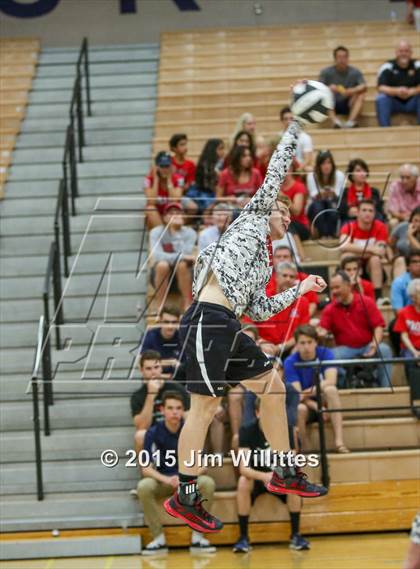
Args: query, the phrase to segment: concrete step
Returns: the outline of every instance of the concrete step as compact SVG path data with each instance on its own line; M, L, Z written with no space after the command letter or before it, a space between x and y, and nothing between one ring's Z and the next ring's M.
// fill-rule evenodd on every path
M86 178L93 178L122 175L129 176L137 175L141 177L145 176L149 171L150 157L134 160L119 160L97 161L84 162L77 165L77 169L79 180ZM49 163L45 164L21 164L12 166L9 170L9 181L26 181L30 183L37 180L55 180L59 181L62 176L62 165L59 163Z
M80 247L84 253L103 252L112 252L132 250L137 250L140 246L140 236L139 231L128 231L126 232L112 232L112 244L110 244L110 237L108 232L99 233L75 234L72 235L72 242L73 250L78 252ZM24 256L45 254L47 259L49 248L51 241L51 236L35 235L28 240L27 236L7 237L2 237L0 244L0 257L6 257L23 255ZM147 242L143 245L147 248Z
M141 524L143 518L138 500L132 498L126 490L105 492L92 490L88 492L74 492L48 493L43 501L38 501L35 496L8 495L2 497L4 508L2 519L2 531L43 530L62 529L76 527L109 527L122 526L121 521L127 520L129 526ZM96 525L94 520L103 520ZM86 526L79 525L84 520Z
M129 490L136 486L139 476L138 468L125 468L123 463L115 468L107 468L102 465L98 456L97 460L89 460L49 462L45 461L43 467L44 488L46 493L56 492L93 491L100 488L104 491L109 490ZM3 465L0 474L1 490L3 494L34 494L36 490L35 467L33 461L25 463Z
M49 461L97 459L102 450L109 448L115 450L124 459L130 456L125 454L129 449L133 448L134 441L133 437L134 429L130 415L129 403L127 399L120 417L116 417L116 421L121 421L127 416L125 422L126 426L121 426L121 422L114 424L112 419L107 427L97 425L91 428L86 427L74 428L75 421L68 429L63 428L58 431L53 426L59 423L57 419L52 423L53 433L48 437L42 437L42 461ZM28 430L28 432L17 433L17 432L6 433L2 434L2 464L29 462L34 459L34 433ZM104 407L104 414L95 413L96 420L103 418L110 405ZM85 413L90 413L91 409L86 405L82 407ZM74 411L83 401L78 401L73 407ZM83 418L81 413L76 413L75 418Z
M114 129L111 140L109 131L100 131L86 132L86 142L87 146L100 145L110 145L137 143L145 143L149 144L152 137L152 128L146 128L144 129ZM65 131L61 132L41 133L20 133L17 140L15 149L41 147L64 148Z
M51 555L53 558L82 557L112 555L139 555L141 552L141 538L137 535L123 535L125 536L75 537L59 540L54 537L32 540L7 540L2 545L2 559L6 560L39 559L44 559Z
M156 61L159 56L159 52L158 47L146 48L142 46L137 46L133 45L132 47L122 47L118 49L114 46L109 46L105 49L103 48L99 49L94 46L89 46L89 63L119 61L130 61L131 59L149 61ZM38 62L42 65L55 65L68 64L76 64L79 54L77 50L72 51L66 48L65 51L59 52L50 51L50 48L44 48L39 56Z
M128 83L128 86L115 87L115 82L113 86L91 88L92 111L95 112L95 107L98 102L116 102L124 100L131 101L137 101L142 100L147 101L156 99L157 91L156 85L138 85L137 76L134 76L129 80L125 78L124 83ZM29 98L29 104L52 104L65 103L69 105L71 100L72 92L72 88L53 88L30 91ZM46 85L50 84L54 84L53 80L44 79Z
M106 436L116 436L124 456L126 450L132 447L134 428L131 416L129 395L110 398L76 399L72 400L59 401L50 407L50 421L53 434L42 439L42 445L50 454L56 452L56 456L51 456L50 460L60 460L67 458L66 451L72 448L73 456L78 448L83 455L78 458L98 458L98 450L106 441ZM27 453L33 457L33 442L32 401L29 393L27 401L3 403L0 422L2 431L2 449L4 442L8 451L2 452L1 462L25 461L17 457L20 447L13 449L12 440L18 441L22 438L22 444L27 440ZM138 373L136 379L131 380L131 394L141 386ZM65 437L72 438L74 432L75 438L73 442L69 440L64 444ZM95 438L97 444L90 441L91 436ZM85 439L83 443L83 432L85 432ZM96 447L96 454L92 454ZM54 379L53 390L56 383ZM114 448L111 444L108 448Z
M114 76L132 74L136 74L140 78L150 76L155 77L158 65L157 61L134 61L136 60L128 61L121 60L113 62L102 62L92 63L89 68L90 78L94 81L95 76L102 76L107 75ZM75 65L58 65L60 66L39 64L37 67L37 80L48 78L56 80L71 79L75 78L76 70ZM35 89L39 86L35 80ZM70 82L67 87L73 86ZM156 81L153 78L153 83Z
M15 278L0 279L0 299L3 301L8 300L38 298L44 283L44 279L41 275L40 277L31 277L25 278L21 277ZM122 295L139 292L145 294L148 285L147 272L138 275L134 272L113 274L111 264L110 271L106 273L102 287L107 289L109 293L114 295L118 294ZM68 279L62 278L62 284L64 297L85 296L90 296L94 294L99 286L100 280L102 275L99 273L96 275L81 275L73 276Z
M92 110L93 116L135 114L145 113L149 114L154 112L155 104L153 100L143 100L138 101L127 101L123 103L119 101L102 102L96 101ZM67 101L57 103L45 102L36 103L35 101L31 101L26 113L26 118L31 119L42 117L48 117L63 116L68 114L69 102Z
M153 116L141 114L139 115L129 115L101 116L85 117L85 130L110 130L115 128L119 129L124 128L141 128L153 126ZM21 132L25 133L36 132L44 132L65 131L69 123L68 117L56 117L51 119L35 118L25 119L22 124Z
M115 231L128 230L132 230L143 231L144 221L143 217L128 214L114 215L96 214L92 213L92 215L78 215L70 218L71 234L84 233L88 228L90 233L94 233L108 231L111 233ZM0 236L40 235L53 235L53 226L51 221L50 228L46 219L40 224L39 218L34 216L33 218L23 217L10 217L2 220ZM48 183L47 189L52 197L56 197L56 192L52 192L53 188L57 186L55 183ZM19 184L15 182L14 186L15 192Z
M66 312L67 322L84 321L87 317L89 313L91 318L97 318L106 317L107 321L110 319L112 321L120 319L136 321L137 311L137 306L145 306L145 295L138 293L115 297L107 295L100 295L95 299L79 297L69 298L65 298L64 308ZM40 290L40 299L27 300L23 299L10 301L3 303L1 318L1 324L20 322L29 322L38 321L40 316L43 312L43 307ZM19 364L23 362L16 361L14 369L19 372ZM32 363L32 355L27 354ZM28 362L30 368L31 363Z
M46 266L46 257L44 253L42 255L26 257L6 257L1 260L2 274L4 277L33 276L45 276ZM96 274L103 271L108 261L109 256L106 252L102 253L83 254L69 258L69 265L74 275L87 274ZM143 256L140 260L138 251L132 252L120 252L113 256L113 272L138 272L137 267L143 265L147 257Z

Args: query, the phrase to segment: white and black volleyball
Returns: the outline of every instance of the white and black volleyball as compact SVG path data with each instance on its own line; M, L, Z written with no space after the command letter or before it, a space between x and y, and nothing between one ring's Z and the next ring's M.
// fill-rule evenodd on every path
M328 116L328 111L334 109L334 101L333 96L329 88L321 82L310 80L298 82L293 88L292 95L292 103L291 107L292 113L304 123L322 123Z

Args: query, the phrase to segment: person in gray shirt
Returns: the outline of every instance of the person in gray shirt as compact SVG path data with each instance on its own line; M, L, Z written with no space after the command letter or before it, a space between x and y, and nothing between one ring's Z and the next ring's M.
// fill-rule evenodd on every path
M192 228L184 226L184 216L181 204L174 202L170 202L164 207L163 214L164 225L157 226L150 231L149 237L150 245L149 249L153 260L153 265L151 273L151 280L155 290L155 309L159 314L168 290L171 274L175 273L179 290L182 296L184 311L192 302L192 267L195 260L194 249L197 239L197 233Z
M218 202L213 209L213 224L203 230L200 234L198 240L198 250L201 251L213 242L218 240L221 234L225 231L232 221L234 209L232 205L225 202Z
M343 46L339 46L333 50L334 60L334 65L325 68L320 72L319 80L330 88L335 98L335 109L331 112L330 116L335 128L352 128L357 126L357 119L361 111L367 90L366 82L363 75L360 70L348 64L349 60L349 50ZM349 117L344 124L336 115L345 115Z

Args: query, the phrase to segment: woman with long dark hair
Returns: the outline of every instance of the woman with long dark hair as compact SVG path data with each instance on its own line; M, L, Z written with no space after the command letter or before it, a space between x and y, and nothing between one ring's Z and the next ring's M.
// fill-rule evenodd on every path
M216 192L217 198L228 197L233 200L242 195L252 197L263 181L259 169L253 167L253 163L251 150L244 146L237 146L232 153L231 161L229 166L223 170L220 176L218 187Z
M339 216L337 209L339 198L344 189L345 177L344 173L337 169L332 153L328 150L317 153L316 161L314 171L308 174L307 179L307 186L309 195L312 201L308 209L308 216L313 225L316 236L323 237L327 236L334 237L338 234Z
M197 203L199 208L199 212L205 211L212 205L214 201L219 178L223 165L223 159L225 151L225 145L223 140L219 138L212 138L207 140L203 148L197 164L195 180L194 186L188 190L187 195Z
M385 218L383 211L383 202L378 189L371 187L367 180L369 176L369 168L366 162L362 158L351 159L347 167L347 173L350 184L344 192L343 197L339 206L342 222L346 222L355 219L357 215L357 207L360 201L367 199L374 201L376 210L376 218L383 222Z
M228 167L230 165L232 158L234 152L237 147L245 147L249 149L252 157L253 164L256 168L257 160L255 143L254 138L248 131L242 130L237 133L233 138L232 145L225 159L224 167Z

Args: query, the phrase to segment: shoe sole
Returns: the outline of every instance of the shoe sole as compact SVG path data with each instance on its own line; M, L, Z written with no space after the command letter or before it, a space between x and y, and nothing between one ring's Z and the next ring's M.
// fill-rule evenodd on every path
M251 550L249 549L233 549L233 553L247 553Z
M276 494L289 494L298 495L302 497L308 497L306 498L314 497L318 497L326 495L326 493L322 494L323 493L313 493L290 489L282 488L277 487L279 486L272 486L270 482L266 485L266 489L271 493Z
M146 549L141 552L141 555L144 556L155 556L168 554L169 551L168 548L163 548L165 549L161 549L154 551L147 551Z
M309 547L298 547L291 545L289 545L289 549L291 549L297 551L309 550L311 548Z
M217 529L212 529L205 526L201 526L184 517L184 516L175 510L170 506L170 498L164 502L164 508L168 514L175 518L181 519L183 521L190 527L195 530L201 533L215 533L220 532L223 526Z

